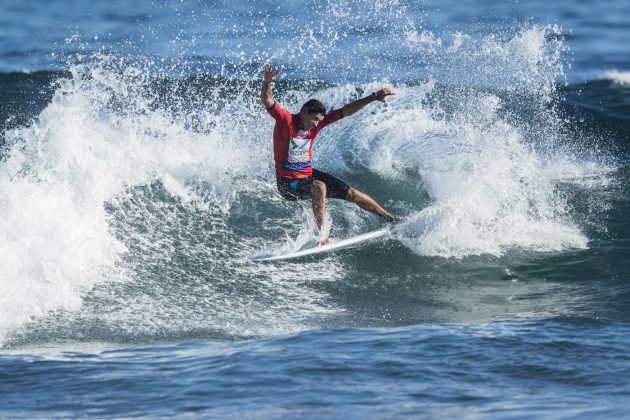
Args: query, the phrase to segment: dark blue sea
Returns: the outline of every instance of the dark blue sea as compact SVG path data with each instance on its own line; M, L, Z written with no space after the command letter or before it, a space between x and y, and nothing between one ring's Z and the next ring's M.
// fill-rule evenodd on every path
M75 0L2 0L0 7L0 418L304 417L309 418L629 418L630 405L630 4L626 1L382 1ZM311 97L334 109L386 86L397 94L324 129L315 142L315 166L348 182L405 218L397 235L334 253L279 263L257 263L251 258L294 251L318 242L310 202L286 202L277 192L273 165L272 120L259 102L263 68L269 62L281 68L273 97L294 113ZM338 240L380 228L383 221L347 202L330 199L324 230Z

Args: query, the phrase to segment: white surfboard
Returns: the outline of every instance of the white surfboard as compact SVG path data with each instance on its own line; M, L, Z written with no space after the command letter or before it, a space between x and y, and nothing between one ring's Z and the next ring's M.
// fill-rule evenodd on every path
M397 225L389 225L381 229L335 242L326 245L322 245L287 254L275 256L251 258L253 261L262 262L281 261L294 259L307 256L330 252L346 248L368 241L384 237L395 233Z

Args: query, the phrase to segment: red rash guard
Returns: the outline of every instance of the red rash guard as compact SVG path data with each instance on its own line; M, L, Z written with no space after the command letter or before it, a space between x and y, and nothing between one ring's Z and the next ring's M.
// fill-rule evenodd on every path
M306 131L299 127L300 120L298 114L293 115L276 102L267 112L276 120L273 135L275 168L276 172L276 178L294 179L311 177L313 171L312 166L312 145L318 133L326 126L344 117L340 108L326 114L321 122L315 127L310 130Z

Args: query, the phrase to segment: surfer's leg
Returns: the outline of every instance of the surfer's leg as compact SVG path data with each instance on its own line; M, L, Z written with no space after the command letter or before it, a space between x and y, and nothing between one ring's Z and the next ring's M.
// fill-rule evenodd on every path
M326 185L320 181L316 180L311 184L312 204L313 211L315 218L316 223L318 229L321 230L324 222L324 217L326 209Z
M351 187L347 191L345 199L356 204L363 209L368 211L381 217L391 222L396 222L400 220L400 218L391 214L385 210L374 200L366 194L356 189Z
M366 194L361 192L354 188L350 187L347 183L336 177L327 173L313 169L313 177L316 181L320 181L324 183L326 188L326 193L328 197L347 200L356 204L363 209L373 213L391 222L395 222L400 221L400 218L391 214L382 208L379 204Z

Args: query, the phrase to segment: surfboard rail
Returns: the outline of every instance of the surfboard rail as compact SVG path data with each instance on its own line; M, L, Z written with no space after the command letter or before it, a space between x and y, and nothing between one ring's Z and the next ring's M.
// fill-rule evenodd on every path
M313 247L286 254L272 256L251 258L252 261L259 262L264 262L283 261L330 252L350 247L362 243L387 236L394 234L396 230L396 225L391 225L391 224L380 229L324 245L320 245Z

